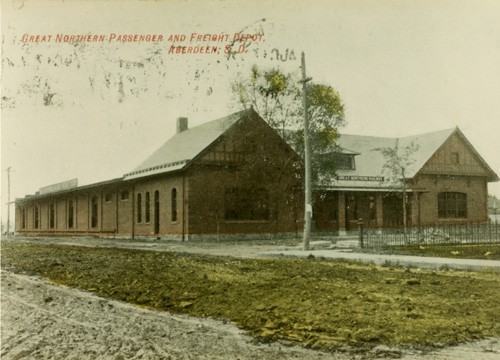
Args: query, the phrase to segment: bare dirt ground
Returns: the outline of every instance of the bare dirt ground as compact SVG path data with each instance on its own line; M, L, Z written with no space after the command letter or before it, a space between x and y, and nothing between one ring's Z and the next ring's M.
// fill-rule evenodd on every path
M262 343L247 335L233 324L223 320L198 318L143 309L139 307L100 297L80 290L58 286L38 277L18 274L9 271L8 264L2 264L1 287L1 355L2 359L334 359L399 358L410 360L430 359L435 360L468 359L497 360L500 356L500 339L492 339L422 352L380 346L365 353L349 349L345 352L327 353L279 342ZM250 257L271 248L275 250L290 245L281 243L272 245L255 244L235 247L224 243L217 247L211 244L116 242L103 243L95 239L88 239L86 246L113 246L201 253ZM52 240L52 242L72 244L72 240Z
M312 359L333 357L295 346L291 347L276 343L262 344L255 341L234 325L211 319L203 319L147 310L131 305L97 297L90 293L54 285L36 277L14 274L7 271L2 271L2 359L181 359ZM341 359L347 357L334 357Z

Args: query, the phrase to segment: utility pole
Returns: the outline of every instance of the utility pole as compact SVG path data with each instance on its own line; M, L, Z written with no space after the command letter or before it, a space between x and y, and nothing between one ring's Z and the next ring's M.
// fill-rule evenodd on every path
M7 170L7 180L8 188L7 211L7 220L6 233L8 237L10 234L10 175L11 167L8 167Z
M303 53L302 51L301 58L302 81L301 79L303 90L304 125L305 169L305 216L303 240L303 250L308 250L309 246L311 229L312 213L312 201L311 178L311 157L310 150L309 127L309 119L307 95L307 84L312 78L306 78L305 57L304 51Z

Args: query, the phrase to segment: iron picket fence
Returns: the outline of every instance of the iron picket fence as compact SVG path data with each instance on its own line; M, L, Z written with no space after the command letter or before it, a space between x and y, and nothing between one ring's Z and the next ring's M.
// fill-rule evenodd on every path
M491 221L480 223L451 224L420 227L409 227L405 230L401 228L395 229L391 229L365 230L363 237L363 246L366 248L384 248L396 246L431 245L455 245L459 244L468 245L481 245L495 243L500 243L500 221Z

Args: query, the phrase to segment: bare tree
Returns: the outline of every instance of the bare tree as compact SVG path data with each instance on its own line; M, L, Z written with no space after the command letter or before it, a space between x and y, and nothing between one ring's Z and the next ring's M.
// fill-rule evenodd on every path
M403 225L405 240L407 235L407 194L408 190L407 183L408 180L407 175L416 161L414 156L420 146L412 141L408 146L401 147L399 143L399 139L396 139L396 143L394 147L382 147L373 149L373 151L379 151L384 156L385 160L382 170L384 177L394 189L401 190L402 194L403 220Z

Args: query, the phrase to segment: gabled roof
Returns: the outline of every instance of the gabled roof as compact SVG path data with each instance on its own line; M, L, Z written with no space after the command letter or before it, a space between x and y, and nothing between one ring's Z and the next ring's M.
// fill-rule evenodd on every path
M412 178L440 148L451 135L456 132L465 140L470 147L471 151L475 153L480 161L491 173L490 181L499 181L496 175L472 146L458 128L454 128L444 130L411 136L398 138L380 137L353 135L344 134L339 137L338 145L343 149L354 149L360 154L355 156L355 170L337 170L337 174L340 178L332 183L324 183L323 186L328 187L348 189L369 189L373 191L390 188L391 184L386 181L380 181L375 178L383 176L383 166L386 160L380 151L375 150L379 148L390 147L394 148L398 140L400 147L405 147L409 145L413 142L419 147L413 156L415 163L407 172L407 177ZM352 154L352 150L344 152L347 154Z
M398 141L401 147L405 147L413 142L419 147L414 155L415 163L407 172L407 178L413 178L453 134L457 134L463 140L482 166L488 171L488 181L499 181L498 177L460 131L457 126L457 128L398 138L365 136L344 134L339 137L337 148L344 154L355 157L355 170L337 170L338 179L331 181L329 177L325 177L325 182L318 185L327 188L350 190L385 191L393 186L387 181L379 181L384 175L382 171L386 160L380 151L375 150L386 147L394 147ZM202 154L231 128L244 119L256 116L262 120L254 110L250 108L216 120L211 121L176 134L131 172L120 178L49 194L51 196L57 194L105 185L117 184L122 181L185 169L196 158ZM16 201L22 201L27 199L16 199Z
M124 179L126 180L184 169L191 161L219 138L232 126L251 112L255 112L253 109L237 112L225 117L211 121L176 134L166 142L150 156L133 170L129 173L124 175Z
M498 176L491 168L477 151L468 140L458 127L456 129L457 134L468 144L472 152L475 154L478 159L491 174L489 179L488 181L492 182L496 182L500 181L500 179Z
M408 170L407 176L410 178L414 176L424 165L430 158L458 128L452 128L439 131L432 132L411 136L399 138L399 143L400 147L404 147L408 146L412 143L418 145L418 149L412 156L415 161L414 165Z
M454 127L456 128L413 136L402 138L400 140L400 145L404 147L408 145L412 142L419 145L419 148L414 157L416 161L414 165L408 173L408 177L413 177L423 168L426 163L440 148L444 143L452 134L456 134L467 144L468 148L476 157L479 163L490 173L488 179L490 181L500 181L497 175L490 167L464 135L458 127Z

